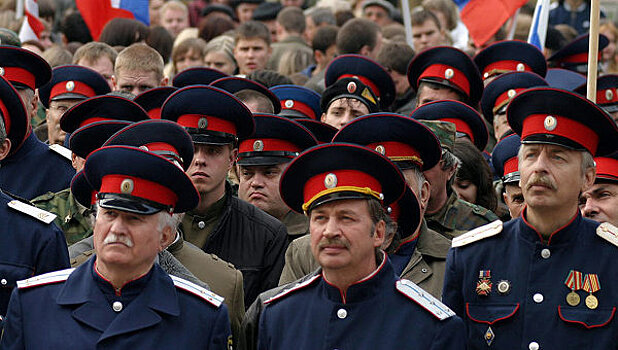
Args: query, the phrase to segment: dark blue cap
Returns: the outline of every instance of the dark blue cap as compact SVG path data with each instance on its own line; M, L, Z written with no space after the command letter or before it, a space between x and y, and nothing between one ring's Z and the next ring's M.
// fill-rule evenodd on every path
M379 102L377 96L374 94L372 89L361 81L355 78L341 78L326 88L321 97L320 106L321 104L321 109L325 114L333 101L343 98L347 98L359 100L361 102L368 108L369 113L379 112L380 110Z
M385 207L396 201L402 196L406 186L403 176L397 167L386 157L363 146L344 143L330 143L313 147L303 152L289 164L281 177L280 184L280 190L283 201L293 210L300 213L310 211L314 208L325 203L337 200L374 198L381 201Z
M29 130L29 116L23 103L18 93L10 82L0 76L0 112L8 138L11 142L9 154L12 154L20 148L24 141Z
M550 87L571 91L573 91L581 85L586 83L586 77L578 73L568 70L560 68L550 68L547 73L545 79Z
M441 147L439 141L432 131L419 122L409 117L393 113L375 113L356 118L345 125L333 138L332 142L343 142L359 144L370 148L386 156L401 169L407 169L415 166L422 171L430 169L436 165L441 157Z
M0 75L7 79L17 88L27 88L34 90L46 84L51 78L51 68L47 61L38 55L28 50L13 46L0 46Z
M394 102L396 95L395 85L391 77L382 65L364 56L353 54L345 54L337 57L328 64L325 73L325 87L329 87L342 78L354 78L363 82L366 86L370 87L372 91L379 99L380 108L385 110Z
M507 105L516 94L528 88L539 86L548 86L547 82L537 74L526 72L511 72L500 75L486 86L481 101L481 107L483 115L488 122L492 124L495 114L499 114L506 110ZM498 138L500 135L496 135Z
M69 135L69 149L78 156L85 159L90 153L99 148L114 134L123 128L131 124L129 121L113 120L107 120L105 121L95 122L79 128Z
M159 87L153 88L143 92L135 97L133 101L142 107L148 114L151 119L160 119L161 109L162 106L165 101L171 94L177 90L177 88L169 86Z
M439 120L454 123L456 128L457 137L463 136L467 136L478 149L483 151L487 144L488 140L488 131L484 121L478 112L467 105L458 101L450 100L441 100L428 103L417 108L412 114L413 118L420 120Z
M514 183L518 183L520 179L520 174L518 168L518 157L517 157L521 142L518 135L513 134L502 139L495 146L492 153L492 164L496 173L502 180L504 184Z
M307 118L317 120L319 120L321 116L320 101L321 95L312 90L298 85L280 85L270 88L274 95L279 99L281 107L281 112L278 114L284 116L291 118Z
M85 176L92 189L97 192L98 205L103 208L120 210L139 214L148 215L163 211L181 213L192 209L199 203L199 195L191 180L182 169L166 159L156 154L133 147L123 146L106 146L95 151L87 158L84 168ZM89 194L80 194L75 198L87 198ZM72 187L74 193L80 190ZM91 203L81 203L86 206Z
M507 119L511 129L521 137L521 144L531 143L552 144L576 150L586 150L594 156L600 156L613 153L618 148L618 128L609 115L594 103L575 93L568 91L545 87L543 88L532 88L521 93L512 100L507 108Z
M589 34L583 34L574 39L574 40L555 53L546 60L553 63L557 67L566 69L586 75L588 67L589 39ZM598 48L599 52L598 57L600 61L602 55L600 54L603 49L608 46L609 42L608 38L604 34L599 34Z
M81 204L87 208L91 208L96 202L96 192L92 188L88 182L86 178L83 169L82 171L77 172L72 179L70 186L72 195L73 195L77 202Z
M61 129L68 133L72 133L77 129L93 122L108 120L123 120L132 122L149 119L148 114L139 105L132 101L122 97L109 95L98 96L87 99L73 106L62 115L60 122Z
M251 112L241 101L227 91L211 86L196 85L183 88L170 95L162 107L161 118L174 121L186 128L195 143L214 144L222 145L236 142L238 138L247 138L254 132L255 126Z
M251 19L255 21L266 21L275 20L278 14L283 8L282 4L279 2L264 1L259 4L253 11Z
M597 82L596 103L609 113L612 113L618 111L618 75L614 74L609 74L598 77ZM585 82L574 91L585 97L587 94L587 86Z
M416 55L409 64L407 76L411 87L418 92L418 87L421 82L425 81L448 87L460 93L467 99L467 103L474 108L476 108L481 98L483 91L483 83L479 72L476 65L468 55L462 51L449 46L439 46L427 49Z
M55 67L52 71L52 79L38 90L41 103L47 108L49 108L49 101L68 99L82 100L99 95L104 95L110 92L110 88L105 78L95 71L87 67L75 65L66 65Z
M270 114L254 114L255 125L256 127L255 132L248 138L239 141L239 151L237 161L240 166L269 165L287 163L297 156L303 151L318 144L317 140L309 130L300 124L290 119L283 117Z
M220 13L224 14L228 16L233 20L237 20L236 16L233 9L229 6L225 4L219 3L211 3L202 9L201 12L200 16L202 17L206 17L208 15L212 13Z
M325 143L329 143L338 131L335 127L324 123L318 120L308 119L295 119L295 121L304 126L311 131L320 144Z
M394 221L397 222L398 232L403 238L407 237L416 230L421 221L419 201L417 197L407 184L404 193L398 201L391 203L388 209L389 214Z
M194 153L193 145L191 137L184 128L174 122L167 120L154 120L150 119L132 124L124 128L113 135L105 142L104 146L119 145L138 147L139 148L159 155L177 164L186 170L190 165L192 161Z
M478 53L474 58L474 60L483 79L486 79L497 75L509 72L530 72L535 73L541 77L544 77L547 71L547 63L543 54L537 47L526 42L514 40L507 40L493 43Z
M278 98L265 86L257 82L248 79L237 77L225 77L212 82L210 86L216 87L224 90L236 96L235 94L243 90L252 90L261 94L268 98L273 105L274 113L277 114L281 112L281 104Z
M214 81L221 78L229 76L228 75L218 70L212 68L202 67L192 67L184 70L175 75L172 81L172 85L177 88L180 88L192 85L208 85Z

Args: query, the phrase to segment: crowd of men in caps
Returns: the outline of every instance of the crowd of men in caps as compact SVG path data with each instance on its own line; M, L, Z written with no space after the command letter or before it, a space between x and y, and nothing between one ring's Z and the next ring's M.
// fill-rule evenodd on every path
M134 20L114 19L104 28L100 41L91 41L77 11L61 9L61 2L39 1L43 17L51 4L46 40L22 43L9 29L0 29L0 305L1 349L492 349L618 349L618 268L614 262L618 249L618 75L610 74L618 62L605 56L606 48L615 49L618 32L610 20L603 20L596 104L585 98L588 41L585 0L555 2L544 52L522 40L506 40L503 28L474 53L453 3L446 0L426 0L411 13L414 49L406 44L399 10L386 0L317 2L241 0L226 3L151 1L151 29ZM167 51L151 35L177 39ZM47 54L51 49L70 52L68 60Z

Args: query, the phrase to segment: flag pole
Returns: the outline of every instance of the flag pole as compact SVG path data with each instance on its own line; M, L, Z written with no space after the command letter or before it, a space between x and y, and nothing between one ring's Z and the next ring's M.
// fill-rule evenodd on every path
M20 19L23 17L24 13L24 1L26 0L17 0L16 4L15 17L16 19Z
M515 13L511 18L509 26L509 30L507 38L509 40L513 40L515 33L517 25L517 18L520 11L520 8L518 8Z
M401 0L402 15L403 17L405 31L406 41L408 45L412 48L414 48L413 44L412 35L411 13L410 9L409 0Z
M598 66L598 50L599 28L600 9L599 0L591 0L590 22L589 35L588 71L587 74L587 98L596 103L596 98Z

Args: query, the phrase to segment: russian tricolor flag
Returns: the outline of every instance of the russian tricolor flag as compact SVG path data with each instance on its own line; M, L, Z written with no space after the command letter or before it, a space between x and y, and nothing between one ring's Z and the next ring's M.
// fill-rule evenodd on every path
M149 26L148 0L76 0L76 5L88 27L94 40L98 40L102 30L106 23L112 19L117 17L135 19L140 21Z
M534 14L533 19L528 38L528 43L529 43L535 46L540 50L543 51L545 44L550 6L550 0L537 0L537 3Z
M487 42L509 18L513 16L520 7L527 3L527 0L453 0L460 10L460 14L462 21L466 26L472 39L476 46L481 46Z

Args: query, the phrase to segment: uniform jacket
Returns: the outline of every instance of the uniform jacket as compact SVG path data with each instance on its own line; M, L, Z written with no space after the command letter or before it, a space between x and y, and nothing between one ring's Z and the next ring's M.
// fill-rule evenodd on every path
M260 292L276 287L283 267L285 250L287 246L287 233L285 227L282 223L258 208L231 195L229 185L226 184L226 200L221 217L213 232L209 235L205 244L202 248L205 252L215 254L224 260L231 263L243 273L243 279L245 306L250 305ZM181 225L182 231L187 232L194 227L186 225ZM191 221L192 213L186 213L184 221Z
M57 192L70 187L70 182L75 173L75 171L68 160L57 153L49 149L49 146L44 144L35 137L34 133L31 133L16 153L4 159L0 163L0 188L8 192L27 199L31 199L49 192Z
M319 274L287 291L267 300L259 321L258 349L270 350L285 349L342 349L465 349L463 322L436 299L429 296L414 284L408 281L398 279L385 256L378 269L364 279L350 286L345 293L329 283Z
M11 301L4 334L0 348L5 349L205 349L226 349L230 335L230 328L226 305L217 306L186 290L176 286L170 277L156 264L147 275L124 286L119 294L104 294L103 281L94 270L94 258L90 260L56 283L33 282L34 286L15 289ZM115 311L111 306L120 302L122 306L121 311ZM133 290L136 284L141 286Z
M618 302L618 268L616 264L618 249L615 245L597 235L598 223L581 217L579 210L569 223L551 235L547 244L542 241L540 235L521 216L495 228L482 227L475 231L480 240L451 249L448 256L443 301L462 317L466 324L469 349L545 349L618 349L618 321L614 319ZM590 294L582 290L576 292L581 300L577 306L567 304L566 297L571 290L564 284L571 270L582 272L582 280L589 274L597 274L601 289L593 294L598 299L598 307L592 310L586 306L585 298ZM477 285L481 282L481 276L492 284L488 295L477 292Z
M487 209L477 205L470 203L458 198L455 191L451 191L446 203L438 212L430 215L424 214L429 228L442 234L446 237L450 239L473 229L499 219L494 213Z
M56 193L49 192L32 200L32 204L42 209L53 213L57 215L54 223L64 232L68 246L94 234L91 222L91 211L77 202L71 192L69 187Z
M69 260L64 235L54 224L47 224L23 213L8 207L8 203L14 200L0 190L0 316L5 315L11 293L17 281L36 275L69 267Z

